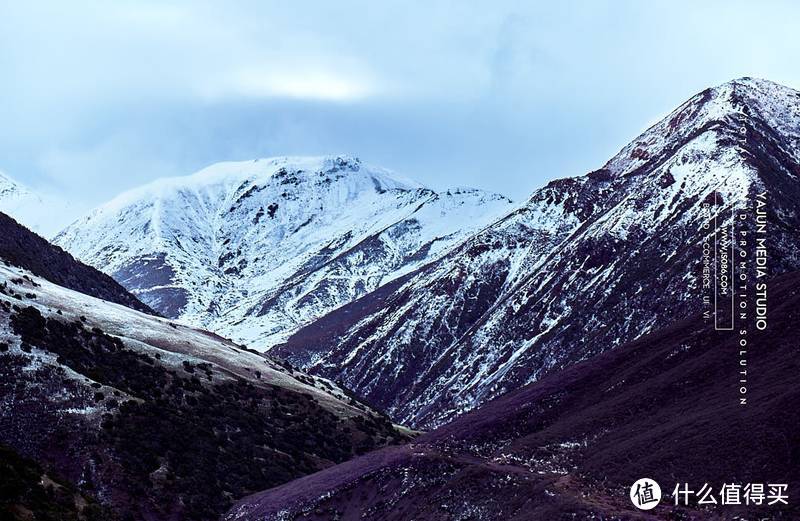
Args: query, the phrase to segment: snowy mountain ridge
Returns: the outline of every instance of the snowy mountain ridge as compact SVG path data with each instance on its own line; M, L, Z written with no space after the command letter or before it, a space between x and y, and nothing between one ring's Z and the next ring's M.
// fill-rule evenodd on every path
M601 168L580 177L555 180L533 194L520 208L456 246L450 253L394 285L333 312L301 330L273 352L309 370L342 382L403 422L422 428L434 427L505 392L539 379L544 375L631 340L698 310L702 254L703 228L715 214L719 228L730 225L731 209L766 191L770 201L771 257L775 274L800 268L796 245L800 240L800 92L767 81L742 78L699 93L631 142Z
M511 208L508 198L469 188L439 193L384 169L363 164L356 158L340 156L309 158L287 157L215 164L191 176L164 179L125 193L74 223L56 237L55 242L79 258L109 274L158 312L214 331L262 350L285 339L290 333L321 315L413 270L445 252L452 245Z

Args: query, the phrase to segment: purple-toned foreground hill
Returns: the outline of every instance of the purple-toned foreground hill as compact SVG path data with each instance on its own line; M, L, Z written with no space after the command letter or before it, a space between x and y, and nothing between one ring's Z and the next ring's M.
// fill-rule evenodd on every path
M796 384L800 363L797 341L800 321L800 273L796 272L775 279L770 286L769 328L764 332L749 331L748 406L739 405L739 338L728 332L717 332L699 318L685 321L552 375L491 402L406 446L384 449L243 500L226 516L228 521L326 520L437 521L468 519L491 521L583 519L758 519L800 519L797 497L800 491L800 389ZM696 491L708 482L717 495L723 483L788 483L789 506L697 508L696 504L674 508L670 494L679 481ZM642 476L656 479L666 495L660 506L648 513L636 511L628 498L629 485Z
M731 226L733 208L754 207L756 194L767 193L771 275L800 269L800 92L767 81L745 78L700 92L630 143L600 169L584 176L554 181L538 191L516 211L479 232L439 260L317 320L294 334L285 345L271 351L312 372L340 381L402 423L421 428L433 428L497 396L698 312L702 280L702 245L714 231Z
M130 308L146 308L112 279L86 266L0 213L0 279L0 520L116 521L135 520L159 521L217 519L240 497L316 471L390 443L406 440L407 435L331 382L308 375L213 334Z

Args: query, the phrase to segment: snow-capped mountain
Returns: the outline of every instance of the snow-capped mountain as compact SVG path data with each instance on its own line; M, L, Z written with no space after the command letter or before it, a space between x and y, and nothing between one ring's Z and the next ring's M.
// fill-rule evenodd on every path
M190 176L162 180L126 193L71 225L56 237L55 242L86 262L113 276L142 300L161 314L203 327L263 350L287 338L294 330L372 290L410 272L443 254L453 245L511 208L508 198L470 188L437 192L380 168L364 165L356 158L330 157L326 158L278 158L216 164Z
M702 242L716 230L730 228L732 207L754 208L756 194L766 193L769 209L770 270L774 274L800 267L800 92L763 80L742 78L699 93L625 147L602 168L581 177L556 180L536 192L519 209L472 236L440 259L324 317L299 331L274 352L314 372L338 379L404 423L422 427L433 427L504 392L536 380L547 373L633 339L697 311L701 304Z
M13 217L31 230L44 237L49 238L56 234L63 226L64 218L72 218L73 206L62 200L52 196L38 193L0 171L0 211Z

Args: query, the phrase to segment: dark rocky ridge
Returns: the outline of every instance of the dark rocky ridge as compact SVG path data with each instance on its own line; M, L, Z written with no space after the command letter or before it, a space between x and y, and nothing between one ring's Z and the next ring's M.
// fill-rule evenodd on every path
M33 273L61 286L89 295L129 307L138 311L154 314L153 310L141 302L111 277L76 260L68 253L27 229L5 214L0 213L0 258L14 265L22 267Z
M792 498L800 488L800 415L796 405L800 390L795 384L800 362L796 339L800 329L800 273L793 272L770 282L770 322L767 331L757 332L749 321L748 406L739 406L739 351L737 334L716 331L698 316L578 364L497 399L406 445L382 450L241 501L225 519L238 521L311 520L441 521L459 519L498 521L589 519L619 520L792 519L800 518L800 506ZM717 492L723 483L788 483L789 505L697 507L696 498L688 507L674 507L669 496L677 482L690 484L695 491L708 482ZM646 475L658 481L666 498L650 513L634 510L627 493L632 482Z

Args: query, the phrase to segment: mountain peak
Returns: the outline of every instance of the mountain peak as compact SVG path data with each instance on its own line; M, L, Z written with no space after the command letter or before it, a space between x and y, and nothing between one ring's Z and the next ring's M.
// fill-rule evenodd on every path
M733 111L741 111L743 107L758 108L766 106L777 110L773 116L781 116L780 112L796 113L800 99L800 92L794 89L767 79L748 77L741 77L726 82L710 89L710 99L726 105ZM704 92L697 95L702 96Z
M768 79L748 76L742 76L742 77L731 79L715 87L718 88L725 86L743 86L764 89L773 89L794 90L789 87Z
M192 175L160 180L122 195L64 230L55 240L76 255L105 270L164 315L176 317L258 345L282 341L293 330L322 314L413 270L442 254L451 246L509 209L509 199L480 190L434 191L383 168L365 164L358 157L339 155L314 157L281 157L214 164Z
M730 138L744 127L768 128L780 138L794 158L800 159L800 92L771 81L757 78L741 77L699 92L641 134L604 165L601 170L611 177L627 176L647 165L662 161L686 145L704 136L712 142L727 132Z
M239 161L225 161L212 164L190 175L158 179L147 184L125 192L107 204L115 208L127 205L142 198L153 199L169 197L176 192L206 190L216 187L229 187L233 185L244 187L256 183L270 183L278 180L283 184L287 183L286 176L291 177L295 185L311 181L316 182L320 176L335 174L338 178L353 177L347 174L356 174L368 181L367 186L380 185L386 189L396 188L407 189L425 188L421 184L406 178L386 169L363 164L357 156L335 155L332 156L281 156ZM376 180L371 182L370 177Z

